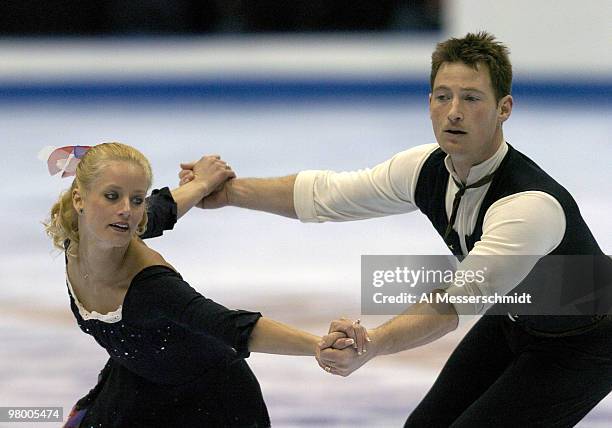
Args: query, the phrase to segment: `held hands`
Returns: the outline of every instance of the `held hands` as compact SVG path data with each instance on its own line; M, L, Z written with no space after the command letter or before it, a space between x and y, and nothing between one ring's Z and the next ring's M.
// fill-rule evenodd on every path
M205 156L195 162L181 163L181 170L179 174L180 181L178 185L182 186L190 182L199 182L203 187L203 194L201 198L206 198L206 208L216 208L227 205L227 193L225 187L226 182L236 177L236 175L229 165L217 155ZM196 205L200 208L204 208L204 199Z
M361 325L359 320L354 322L345 318L331 322L328 335L323 337L316 350L316 359L320 367L329 373L346 377L374 357L374 352L368 353L368 346L371 342L367 330Z

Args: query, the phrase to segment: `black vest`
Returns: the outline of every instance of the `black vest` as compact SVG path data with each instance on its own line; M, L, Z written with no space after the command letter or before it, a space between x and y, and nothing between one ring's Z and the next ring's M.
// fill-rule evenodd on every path
M530 191L544 192L555 198L563 209L566 219L566 229L562 241L549 255L558 257L542 257L528 276L513 292L526 292L541 294L552 290L535 285L550 273L568 272L557 277L562 283L555 286L559 296L581 302L576 309L582 316L563 317L555 316L535 316L519 317L535 330L552 333L563 332L589 324L602 317L596 315L609 314L611 305L609 274L612 269L612 261L604 255L581 215L578 207L570 193L526 156L508 145L508 151L496 172L479 210L473 233L465 238L467 250L471 251L475 243L481 239L484 216L491 205L502 198L521 192ZM415 204L429 219L442 237L448 225L445 198L449 177L444 161L446 155L439 147L426 160L420 172L415 192ZM446 240L446 244L460 260L463 256L458 233L453 229ZM577 286L576 271L584 272L585 267L592 269L590 280ZM495 305L487 314L500 314L512 309L506 305ZM545 313L559 313L549 307ZM593 275L597 276L595 284L592 279ZM584 300L585 296L597 297ZM576 263L583 265L579 270Z

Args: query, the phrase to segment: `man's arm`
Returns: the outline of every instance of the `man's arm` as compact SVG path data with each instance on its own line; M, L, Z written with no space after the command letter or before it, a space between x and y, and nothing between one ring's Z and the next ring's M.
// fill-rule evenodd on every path
M525 278L539 259L554 250L564 236L565 218L562 207L552 196L539 192L525 192L501 199L491 206L485 215L482 238L458 267L458 271L486 271L483 282L473 281L452 285L440 293L446 293L452 296L489 296L494 294L505 295ZM321 357L326 359L327 366L338 367L333 373L346 376L377 355L389 354L427 344L456 329L460 314L464 320L467 316L485 313L491 304L459 303L413 304L407 311L368 333L372 341L368 346L367 353L360 355L349 350L324 349L320 351ZM343 325L342 321L335 321L329 330L348 332L348 325Z
M453 305L449 303L420 303L411 306L405 313L397 316L368 333L372 341L370 345L374 355L386 355L395 353L425 345L436 340L457 328L459 319ZM445 293L439 289L436 293Z
M421 303L413 305L402 314L395 317L378 327L367 332L370 339L367 347L367 351L360 354L353 348L339 349L326 348L319 350L317 360L322 367L329 367L331 373L343 376L347 376L370 360L379 355L387 355L411 349L428 344L456 329L460 318L451 303ZM349 320L333 321L330 330L337 332L348 332L352 322ZM331 341L324 337L324 345L319 347L328 346ZM434 293L444 293L441 289Z
M294 203L294 186L297 175L290 175L290 176L275 178L256 178L234 179L227 182L223 189L215 193L204 199L199 207L204 208L216 208L224 206L233 206L272 213L295 219L297 219L297 215Z
M205 208L217 208L229 205L274 213L306 222L347 221L378 217L409 212L416 210L413 195L421 165L431 152L435 149L436 145L425 145L416 147L398 154L392 158L372 168L349 172L317 171L303 171L298 174L284 177L259 179L253 178L231 180L224 188L206 198L198 207ZM187 163L180 166L184 169L179 174L182 184L189 182L192 178L192 170L198 163Z

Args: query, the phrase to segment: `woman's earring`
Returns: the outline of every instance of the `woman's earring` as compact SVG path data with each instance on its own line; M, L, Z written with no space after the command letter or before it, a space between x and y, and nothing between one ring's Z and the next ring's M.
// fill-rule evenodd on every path
M83 214L83 209L81 209L83 208L79 209L79 213L82 214Z

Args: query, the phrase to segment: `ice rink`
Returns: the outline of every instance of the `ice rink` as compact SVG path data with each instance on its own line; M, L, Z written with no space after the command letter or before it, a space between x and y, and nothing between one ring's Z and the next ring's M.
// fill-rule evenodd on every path
M96 383L96 377L107 358L105 351L78 329L69 308L62 255L52 249L41 224L59 193L71 183L49 175L36 153L43 147L118 141L137 147L150 158L155 174L154 187L176 186L179 163L213 153L221 154L240 176L280 176L306 169L348 170L372 166L405 149L434 141L428 116L426 99L368 98L364 99L230 102L165 100L151 101L21 101L0 103L0 134L3 151L0 180L4 234L0 248L0 406L62 406L66 416L71 406ZM326 333L329 321L340 316L358 317L360 308L360 255L365 254L447 254L446 248L425 217L417 213L353 223L304 224L277 216L231 208L214 211L192 210L164 237L149 241L201 293L230 307L261 311L266 316L319 334ZM274 427L359 427L400 426L429 388L447 357L466 331L458 331L427 347L372 361L348 378L333 377L322 371L312 358L252 355L249 362L261 384ZM607 255L612 253L610 223L612 180L610 133L611 104L562 103L545 99L517 99L511 119L504 126L506 140L538 163L572 193L598 242ZM579 426L586 427L609 427L612 420L612 397L608 396ZM364 316L362 323L371 328L386 318Z

